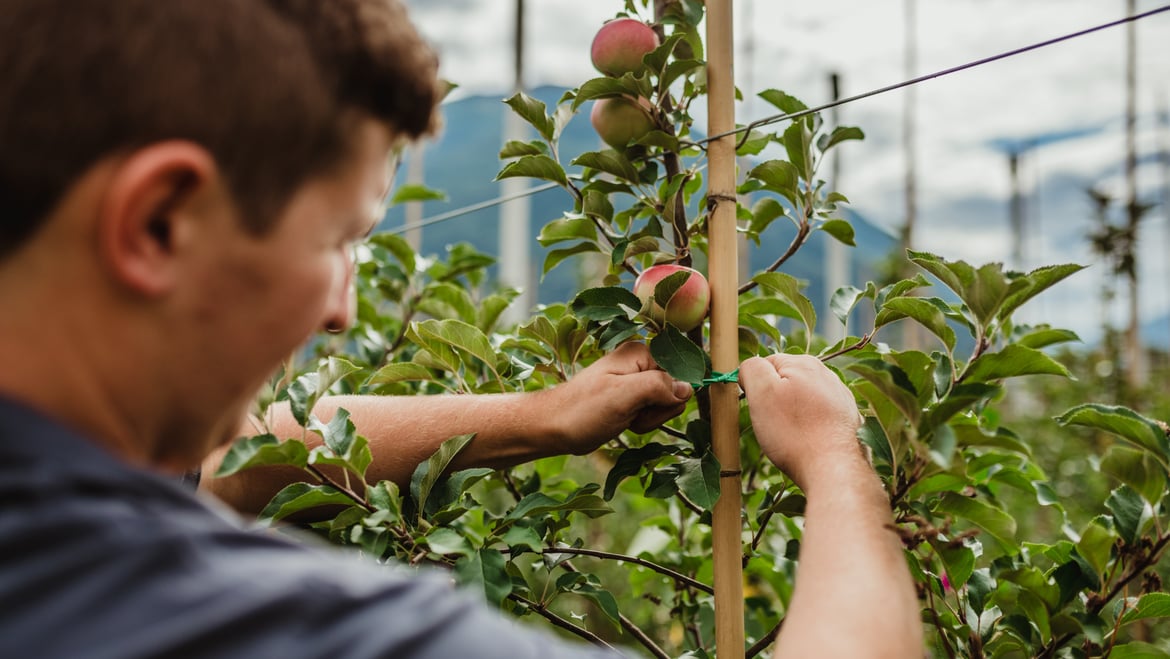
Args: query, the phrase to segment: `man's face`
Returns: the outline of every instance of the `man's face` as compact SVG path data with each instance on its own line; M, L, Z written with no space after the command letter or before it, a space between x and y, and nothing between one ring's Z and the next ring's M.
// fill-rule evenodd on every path
M357 130L358 140L351 158L333 173L305 183L292 198L275 228L264 237L253 237L244 230L235 217L216 224L222 240L205 255L204 277L187 317L194 318L194 343L200 347L189 363L196 386L187 389L189 412L198 415L203 409L220 411L203 452L237 431L251 398L279 363L319 329L342 330L351 323L354 309L352 247L378 223L388 180L387 158L393 140L387 128L368 120Z

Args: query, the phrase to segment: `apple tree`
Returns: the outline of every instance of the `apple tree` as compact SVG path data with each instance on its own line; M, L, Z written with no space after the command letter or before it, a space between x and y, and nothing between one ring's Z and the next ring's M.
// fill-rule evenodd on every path
M600 75L566 91L554 108L520 93L504 102L533 128L533 139L505 144L499 177L528 177L558 184L573 208L542 226L546 271L571 260L586 261L598 270L597 281L568 300L540 307L515 328L501 325L500 316L517 292L491 286L492 258L462 244L437 257L423 257L393 234L374 234L358 251L359 321L343 336L322 339L304 364L290 365L258 404L287 399L300 423L326 440L310 452L299 439L262 435L240 442L225 461L222 475L266 463L303 468L307 479L278 493L261 517L272 524L308 508L334 504L341 511L311 529L374 559L440 567L507 612L544 621L567 634L657 657L714 655L710 511L720 493L720 467L712 452L707 383L733 381L734 373L712 373L705 316L707 235L706 142L694 127L694 108L706 94L702 1L627 2L615 21L602 26L592 54ZM1147 633L1170 613L1157 569L1170 538L1166 500L1170 447L1165 425L1129 408L1085 402L1047 415L1110 438L1086 464L1110 482L1109 493L1088 523L1071 524L1052 480L1037 463L1028 428L1013 428L1002 411L1008 384L1019 379L1069 377L1050 349L1078 338L1067 330L1015 321L1019 308L1081 267L1055 264L1024 273L913 250L904 256L919 272L907 280L860 283L837 290L825 314L850 331L831 343L817 333L819 311L784 265L816 234L852 245L854 232L839 210L848 200L819 177L826 155L864 136L857 127L830 126L789 93L769 88L758 96L792 119L774 129L745 130L737 136L737 153L753 163L740 173L738 231L757 246L765 234L784 236L788 247L738 288L740 357L781 352L814 354L832 367L852 389L865 422L859 434L889 494L893 518L920 595L931 654L952 657L1170 657ZM531 390L552 386L626 341L647 341L660 367L699 390L684 414L650 433L622 435L592 456L552 458L506 470L472 469L447 474L447 467L471 437L453 437L416 470L408 487L365 480L370 448L343 411L325 425L311 411L324 394L431 395ZM805 497L757 448L745 409L740 412L746 657L764 652L782 624L797 565ZM559 148L561 130L587 112L606 148L568 155ZM1053 534L1023 537L1014 518L1020 507L1054 517ZM930 339L926 346L901 346L899 328L917 324ZM344 470L341 482L318 468L327 464ZM399 202L428 192L404 187Z

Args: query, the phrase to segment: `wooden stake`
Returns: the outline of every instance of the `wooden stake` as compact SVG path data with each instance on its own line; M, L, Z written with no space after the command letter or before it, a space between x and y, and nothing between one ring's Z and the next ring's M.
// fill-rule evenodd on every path
M742 556L742 535L738 408L738 385L731 383L712 384L710 393L713 450L721 466L720 495L713 511L713 542L716 652L719 659L743 658L745 650ZM738 305L735 135L730 135L710 143L708 149L709 259L708 275L711 287L711 356L713 371L730 372L738 367ZM707 27L708 135L720 134L735 129L733 59L732 0L707 0Z

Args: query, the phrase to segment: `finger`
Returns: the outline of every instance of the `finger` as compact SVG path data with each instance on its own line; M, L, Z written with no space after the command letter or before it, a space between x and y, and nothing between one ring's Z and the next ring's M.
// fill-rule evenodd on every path
M644 343L636 341L632 341L621 344L598 362L604 362L608 371L620 375L629 374L658 369L657 365L651 356L648 346Z
M775 356L767 358L756 356L743 361L740 366L738 380L745 393L749 393L753 389L762 386L767 382L777 379L778 375L778 364L770 358Z
M641 410L630 425L630 430L638 434L649 432L682 413L686 407L685 403L681 403L671 406L649 406Z

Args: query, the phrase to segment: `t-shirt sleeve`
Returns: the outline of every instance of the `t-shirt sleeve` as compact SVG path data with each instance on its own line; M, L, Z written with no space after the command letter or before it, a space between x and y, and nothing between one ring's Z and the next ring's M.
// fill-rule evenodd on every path
M152 657L214 657L218 659L281 657L300 659L447 659L467 657L489 659L613 659L621 656L609 650L555 635L528 622L509 617L452 584L444 573L368 563L333 546L312 547L260 533L211 524L192 534L190 525L143 527L136 515L99 514L103 524L46 519L40 552L24 571L7 570L1 591L27 593L26 606L9 609L0 625L0 656L11 656L6 651L35 648L37 657L86 657L90 659L126 659Z

